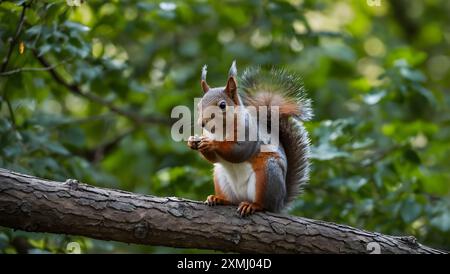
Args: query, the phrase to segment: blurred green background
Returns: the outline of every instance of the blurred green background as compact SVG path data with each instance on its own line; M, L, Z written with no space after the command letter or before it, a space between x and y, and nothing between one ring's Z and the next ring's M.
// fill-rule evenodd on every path
M0 2L0 167L55 180L74 178L89 184L160 196L174 196L202 200L213 191L210 165L183 143L174 142L170 136L170 112L174 106L182 104L193 108L193 98L202 94L198 83L202 64L209 64L208 83L213 86L224 85L231 60L236 59L240 71L249 66L283 67L301 74L314 106L315 118L306 124L312 139L313 164L310 184L295 203L290 214L341 223L392 235L414 235L423 244L450 250L450 56L450 0L380 0L340 1L291 0L287 1L134 1L20 0ZM205 252L205 251L121 244L71 236L30 233L0 227L0 253L29 252L34 253L65 252L69 241L79 241L83 252L128 253ZM23 28L16 37L17 28L25 5ZM13 39L10 58L4 64ZM43 64L53 68L43 70Z

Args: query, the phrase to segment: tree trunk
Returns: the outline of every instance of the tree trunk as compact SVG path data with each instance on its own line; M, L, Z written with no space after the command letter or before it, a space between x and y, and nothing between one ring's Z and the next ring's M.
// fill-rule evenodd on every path
M417 243L414 237L400 237L388 236L328 222L271 213L257 213L249 217L241 218L236 212L234 207L225 206L209 207L200 202L169 197L162 198L116 190L95 187L70 180L64 183L46 180L6 170L0 168L0 225L27 231L77 235L104 240L111 240L129 243L157 245L176 247L210 249L228 252L251 253L418 253L445 253Z

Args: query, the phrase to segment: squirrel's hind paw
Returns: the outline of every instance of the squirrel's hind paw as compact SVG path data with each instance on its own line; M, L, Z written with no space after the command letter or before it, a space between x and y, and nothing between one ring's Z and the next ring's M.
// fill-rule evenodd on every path
M264 208L260 205L256 203L245 202L241 202L238 207L237 212L242 216L247 216L252 214L258 211L262 211L263 209Z

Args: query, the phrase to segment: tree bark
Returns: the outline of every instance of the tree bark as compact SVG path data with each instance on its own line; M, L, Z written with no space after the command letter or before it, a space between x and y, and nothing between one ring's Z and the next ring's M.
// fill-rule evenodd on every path
M78 235L104 240L111 240L129 243L170 246L175 247L209 249L227 252L252 253L369 253L373 252L388 253L446 253L417 243L414 237L403 237L389 236L332 223L304 218L270 213L257 213L249 217L241 218L235 211L235 207L223 206L209 207L200 202L169 197L163 198L95 187L69 179L66 183L51 181L13 172L0 168L0 226L28 231Z

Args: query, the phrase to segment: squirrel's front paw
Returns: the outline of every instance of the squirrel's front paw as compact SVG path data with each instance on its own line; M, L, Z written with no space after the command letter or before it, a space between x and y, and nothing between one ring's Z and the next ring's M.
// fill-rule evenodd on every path
M237 212L242 216L247 216L252 214L258 211L262 211L263 209L264 208L260 205L255 203L245 202L241 202L238 207Z
M226 205L230 203L225 199L220 197L221 196L213 195L209 195L204 203L209 206L220 205Z
M200 143L200 137L196 136L190 136L188 139L187 143L188 147L194 150L197 150Z
M210 152L215 150L216 146L216 145L215 141L207 137L203 136L203 138L202 136L198 145L198 150L201 152Z

